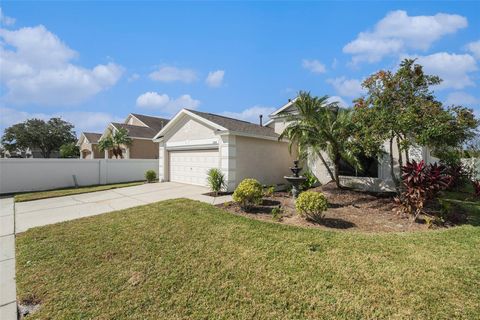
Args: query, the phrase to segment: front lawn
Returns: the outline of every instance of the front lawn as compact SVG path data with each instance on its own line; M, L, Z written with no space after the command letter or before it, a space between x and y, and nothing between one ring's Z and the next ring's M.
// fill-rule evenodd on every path
M100 191L133 186L139 185L145 182L130 182L128 183L122 183L102 185L88 186L84 187L72 188L67 188L44 191L42 191L25 193L17 194L14 198L16 202L22 202L43 199L65 196Z
M17 236L17 286L19 300L40 303L40 309L28 318L55 319L127 319L386 319L478 319L480 315L480 227L469 225L436 231L404 233L368 234L295 227L259 221L231 214L210 205L188 200L171 200L49 226L31 229Z

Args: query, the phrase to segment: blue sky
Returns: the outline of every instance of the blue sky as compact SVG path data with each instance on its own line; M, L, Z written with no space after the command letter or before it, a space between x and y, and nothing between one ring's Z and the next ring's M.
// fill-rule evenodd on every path
M480 115L480 2L473 2L249 2L166 2L16 2L2 1L0 43L0 129L30 117L60 116L74 123L77 131L102 131L109 121L120 121L132 112L172 117L182 106L257 121L259 113L267 114L295 96L297 90L308 90L317 95L331 95L347 104L362 94L361 80L373 72L383 68L394 69L402 57L417 57L429 72L444 77L444 84L435 90L441 101L473 107Z

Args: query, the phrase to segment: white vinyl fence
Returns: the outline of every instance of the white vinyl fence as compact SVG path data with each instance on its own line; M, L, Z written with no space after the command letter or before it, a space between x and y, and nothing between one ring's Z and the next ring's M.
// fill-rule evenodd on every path
M79 159L19 159L0 159L0 194L54 189L68 187L74 187L76 181L78 186L84 186L128 182L144 180L144 175L146 170L153 169L158 174L158 159L95 159L91 160Z
M461 160L464 166L466 166L469 170L471 172L477 176L472 178L480 179L480 158L465 158Z

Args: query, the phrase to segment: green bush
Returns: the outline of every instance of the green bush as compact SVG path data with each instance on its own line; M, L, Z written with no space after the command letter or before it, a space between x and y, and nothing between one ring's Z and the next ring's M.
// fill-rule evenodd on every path
M300 194L296 200L295 206L298 214L308 220L319 222L323 217L323 213L327 208L328 203L326 197L321 193L310 191L305 191Z
M149 182L154 182L156 179L156 172L153 170L147 170L145 173L145 177L148 182L151 183Z
M262 199L263 193L263 189L261 184L255 179L244 179L238 186L235 190L233 194L233 200L239 204L243 208L247 209L254 205L256 205L260 203Z
M303 190L307 190L310 189L315 186L318 182L318 180L314 174L310 171L306 171L303 175L306 179L303 184L302 187Z
M207 175L207 183L211 191L218 195L219 192L225 189L227 185L226 183L224 174L218 169L217 168L213 168L208 170Z

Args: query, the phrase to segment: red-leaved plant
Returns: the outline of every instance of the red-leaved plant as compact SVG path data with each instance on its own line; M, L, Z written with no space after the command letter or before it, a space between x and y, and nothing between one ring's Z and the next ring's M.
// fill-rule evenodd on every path
M424 161L417 162L413 160L402 167L402 181L404 189L401 195L396 200L400 205L402 212L411 215L415 222L420 214L424 212L424 207L427 201L435 198L439 191L444 190L448 187L451 181L451 177L447 173L446 167L436 163L426 166Z
M475 197L476 197L480 198L480 180L474 180L476 181L472 181L472 182L474 189L474 193Z

